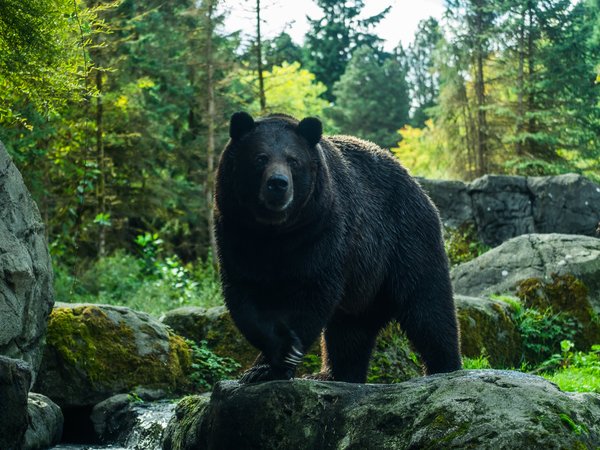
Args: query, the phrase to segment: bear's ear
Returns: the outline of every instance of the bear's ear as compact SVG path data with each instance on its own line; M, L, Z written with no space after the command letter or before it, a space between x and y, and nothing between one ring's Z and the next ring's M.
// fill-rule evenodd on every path
M254 127L255 122L251 115L245 112L236 112L231 116L229 134L232 140L238 140L246 134L250 132Z
M318 119L313 117L309 117L301 120L298 126L298 134L305 138L311 147L316 145L320 140L322 136L323 130L321 121Z

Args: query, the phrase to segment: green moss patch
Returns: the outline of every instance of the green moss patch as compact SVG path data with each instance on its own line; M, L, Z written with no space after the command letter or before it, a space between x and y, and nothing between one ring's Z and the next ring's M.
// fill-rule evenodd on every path
M67 368L84 376L94 386L106 386L113 385L126 389L141 385L175 389L182 388L187 384L187 376L191 367L191 352L186 342L178 336L169 332L168 341L168 353L164 352L158 345L155 351L145 355L140 355L136 346L135 331L124 321L116 323L99 307L91 305L84 305L71 308L55 308L49 318L47 345L53 348Z

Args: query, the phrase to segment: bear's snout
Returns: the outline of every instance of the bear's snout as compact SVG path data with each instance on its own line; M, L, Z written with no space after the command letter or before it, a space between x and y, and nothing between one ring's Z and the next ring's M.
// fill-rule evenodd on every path
M264 174L260 195L260 199L263 205L268 209L275 212L282 212L292 203L293 197L293 185L289 169L284 164L278 164L267 169Z
M280 174L275 174L270 177L267 181L267 189L274 192L284 194L288 190L289 184L289 179L287 176Z

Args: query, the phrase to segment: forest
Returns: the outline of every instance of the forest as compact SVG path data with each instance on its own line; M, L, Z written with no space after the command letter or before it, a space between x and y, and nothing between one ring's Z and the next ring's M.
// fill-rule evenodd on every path
M227 137L228 118L241 109L258 116L274 112L322 118L326 134L351 134L372 141L393 152L414 175L434 178L472 180L484 174L548 175L575 172L597 182L600 178L600 8L599 0L446 0L443 18L421 20L413 40L387 52L375 30L390 8L366 18L363 13L365 1L316 0L322 15L309 18L309 30L300 45L284 31L272 39L263 37L265 3L259 0L224 3L220 0L0 0L0 138L19 168L42 214L55 267L57 300L98 299L110 303L123 303L156 313L173 304L211 305L221 302L215 267L212 205L215 167ZM235 7L244 8L254 17L250 41L224 29L226 15Z

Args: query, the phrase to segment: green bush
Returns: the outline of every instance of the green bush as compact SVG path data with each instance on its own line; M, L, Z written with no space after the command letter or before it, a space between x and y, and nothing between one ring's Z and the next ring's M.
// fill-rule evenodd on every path
M574 351L574 344L568 340L561 341L561 354L555 354L541 365L538 370L543 371L542 376L555 383L563 390L568 391L588 392L590 391L600 393L600 345L594 345L589 352Z
M140 258L120 250L111 255L94 261L86 267L82 267L79 274L75 274L65 266L55 262L55 290L57 300L67 302L102 303L126 306L156 315L181 306L196 306L209 307L223 304L220 282L217 272L211 261L210 254L207 260L185 265L175 256L162 257L160 247L161 241L154 235L145 238L136 240L142 249Z
M489 250L490 247L482 243L479 238L476 230L474 224L464 224L457 228L444 228L444 240L446 253L452 266L467 262L479 256Z
M196 388L202 391L208 391L212 389L213 385L217 382L228 378L240 368L240 364L233 359L228 357L221 357L213 352L207 345L205 339L198 344L190 340L186 340L192 351L192 371L190 375L190 379Z

